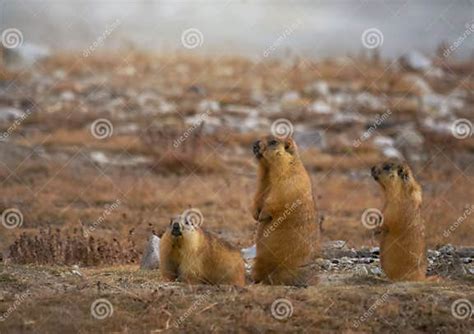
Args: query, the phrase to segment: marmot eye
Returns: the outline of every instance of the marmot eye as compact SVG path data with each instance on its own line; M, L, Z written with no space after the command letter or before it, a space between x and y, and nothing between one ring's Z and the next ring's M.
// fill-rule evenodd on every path
M385 171L389 171L390 170L392 165L390 164L386 164L383 166L383 170Z
M269 143L270 147L271 146L277 145L278 142L275 140L271 140Z

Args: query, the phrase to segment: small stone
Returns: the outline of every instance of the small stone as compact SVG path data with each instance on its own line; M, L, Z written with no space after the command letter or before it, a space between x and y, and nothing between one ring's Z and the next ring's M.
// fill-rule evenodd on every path
M363 257L365 258L360 258L359 261L360 263L369 264L374 262L374 259L373 258Z
M402 66L404 68L408 70L424 72L432 68L432 61L426 56L419 52L414 50L409 52L405 54L400 57L399 62Z
M372 247L370 250L370 251L372 254L379 255L380 253L380 248L378 247Z
M474 258L474 248L459 248L461 249L457 249L457 254L461 257L467 257Z
M145 270L149 270L156 269L159 267L160 258L159 255L159 251L160 239L157 235L152 235L149 239L149 241L145 250L141 263L140 268Z
M434 250L428 250L427 252L427 256L430 257L431 257L435 258L440 256L442 254L438 251Z
M375 275L379 276L382 275L382 272L380 268L378 267L374 267L370 269L370 272Z
M334 240L336 241L328 242L326 245L327 248L331 248L342 249L346 245L346 241L342 240Z
M353 262L350 258L346 257L342 257L340 260L340 263L343 265L348 265L353 264Z
M447 244L447 245L442 246L439 250L441 254L453 255L455 251L455 249L451 244Z
M369 272L366 266L357 266L355 270L356 274L356 275L361 276L365 276L369 275Z
M367 248L361 248L357 253L358 257L363 257L363 258L367 257L371 257L372 255L372 251Z

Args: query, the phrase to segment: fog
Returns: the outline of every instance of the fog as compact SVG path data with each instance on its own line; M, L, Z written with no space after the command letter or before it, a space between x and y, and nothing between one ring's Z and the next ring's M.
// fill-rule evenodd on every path
M272 56L280 56L290 49L294 53L318 57L360 52L362 48L361 35L366 28L377 28L382 32L384 40L381 50L384 56L392 57L413 49L432 53L442 40L451 43L464 33L467 24L474 23L473 0L444 1L438 0L406 1L260 1L116 1L112 0L82 1L73 0L45 1L19 0L11 1L1 0L1 29L13 27L21 30L25 41L48 46L54 49L85 49L116 22L116 26L100 48L114 48L132 45L137 47L163 51L185 50L181 42L181 34L187 28L197 28L203 35L202 44L196 52L211 53L234 53L259 56L279 38L279 48ZM456 51L455 56L464 57L472 54L474 39L471 34L465 41L463 47Z

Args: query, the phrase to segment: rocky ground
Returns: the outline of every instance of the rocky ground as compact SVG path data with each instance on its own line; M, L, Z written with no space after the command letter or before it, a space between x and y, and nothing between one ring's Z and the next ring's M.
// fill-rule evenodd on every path
M241 288L226 286L217 287L200 285L190 286L179 283L162 283L158 270L140 270L135 266L121 266L94 268L18 265L1 265L0 309L3 320L0 324L1 331L11 333L33 331L38 333L59 332L117 331L124 332L247 332L285 331L308 332L365 332L369 331L395 333L405 332L468 333L474 329L473 319L465 312L472 311L472 301L474 297L474 248L454 249L451 245L429 252L431 275L437 275L436 279L420 283L390 283L381 273L378 263L378 250L369 248L358 250L345 248L341 241L326 246L323 259L318 260L314 267L320 282L305 288L276 286L272 287L251 284Z
M0 332L144 332L161 331L204 332L315 332L413 332L468 333L473 329L472 319L455 317L450 307L459 299L469 307L473 302L473 188L474 144L472 137L472 116L474 109L473 61L449 62L440 58L416 54L399 61L362 57L345 57L322 60L294 59L265 61L235 57L191 57L185 54L159 55L128 51L125 56L106 54L87 57L71 54L49 55L21 69L0 65L0 213L16 212L12 219L2 220L0 239ZM203 226L243 249L254 244L255 224L249 210L255 189L256 165L249 146L257 137L269 134L275 123L292 132L300 148L301 157L311 176L320 219L325 253L314 265L320 284L303 288L249 285L244 288L196 286L163 283L157 271L141 271L137 268L151 232L160 235L171 217L190 207L199 209L204 217ZM422 214L425 221L430 275L441 279L422 283L389 283L380 272L376 241L360 219L366 208L383 208L383 194L368 172L373 164L395 157L408 159L423 190ZM90 313L93 302L105 297L105 318ZM279 298L286 299L281 308L271 306Z

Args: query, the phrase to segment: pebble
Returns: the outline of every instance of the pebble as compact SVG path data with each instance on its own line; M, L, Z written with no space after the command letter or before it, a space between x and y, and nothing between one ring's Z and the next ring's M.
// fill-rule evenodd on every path
M442 254L453 255L455 251L455 249L451 244L447 244L447 245L442 246L439 250Z
M378 267L372 267L370 270L371 273L375 275L379 275L378 276L382 275L382 272L380 268Z
M372 254L379 255L380 253L380 248L378 247L374 247L370 249L370 251Z
M369 272L366 266L357 266L355 270L356 274L357 275L361 276L365 276L369 275Z

